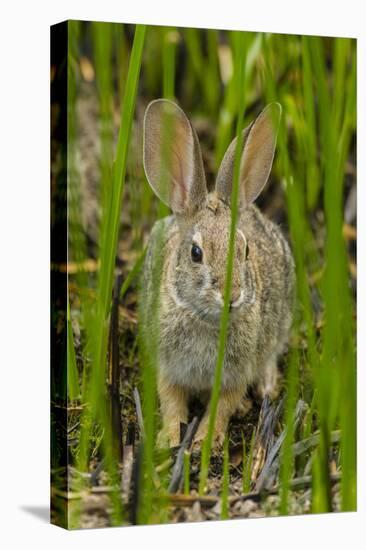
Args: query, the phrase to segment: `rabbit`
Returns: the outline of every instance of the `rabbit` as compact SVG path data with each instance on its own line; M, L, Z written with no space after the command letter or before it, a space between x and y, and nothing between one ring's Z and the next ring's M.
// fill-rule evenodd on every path
M198 137L191 123L181 108L170 100L156 99L148 105L145 113L143 132L143 161L146 177L155 194L172 210L173 214L156 222L151 233L143 266L141 298L147 335L157 334L158 343L158 361L157 384L163 426L158 437L159 445L177 446L180 441L180 423L187 423L189 398L210 396L217 359L218 341L225 283L227 256L231 218L231 197L234 162L237 138L230 144L219 169L214 190L208 194ZM265 217L253 203L264 187L271 172L282 108L278 103L270 103L243 133L243 148L240 161L239 190L239 214L236 232L229 323L213 444L218 448L222 445L230 418L238 410L245 411L250 404L246 396L249 386L255 387L260 397L276 397L278 382L277 359L288 343L294 303L295 271L291 250L279 227ZM195 436L195 445L207 436L209 412L207 407ZM159 294L156 318L153 313L157 286Z

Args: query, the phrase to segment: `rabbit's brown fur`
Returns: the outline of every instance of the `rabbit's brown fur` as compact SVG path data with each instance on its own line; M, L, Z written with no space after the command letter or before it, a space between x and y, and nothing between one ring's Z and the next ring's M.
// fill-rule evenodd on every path
M233 157L235 150L235 141L225 157L217 179L216 190L208 195L206 191L202 163L200 159L197 138L188 120L180 109L169 103L168 111L172 109L173 121L179 119L179 138L183 143L172 153L172 164L177 157L185 166L171 167L171 184L168 173L168 191L160 189L156 172L156 143L153 152L149 150L149 119L145 120L145 168L149 181L156 192L172 206L174 215L157 222L152 231L145 262L141 298L145 322L149 330L158 330L159 352L158 388L163 422L161 442L167 439L172 446L179 443L180 422L187 422L187 404L191 395L210 395L216 366L220 316L222 310L231 217L230 201ZM240 215L236 234L231 299L231 311L215 430L215 444L222 443L229 419L241 405L249 386L256 386L260 395L275 395L277 388L277 357L282 353L287 341L291 324L294 287L294 265L290 249L279 228L269 220L251 203L266 182L272 162L276 135L271 128L271 122L263 117L246 130L243 156L246 160L241 177ZM154 325L153 308L156 268L161 268L158 322ZM196 440L204 438L207 432L208 413L206 412L198 429ZM160 109L165 109L168 102L150 104L155 111L152 128L156 127ZM192 261L191 251L193 245L199 246L203 255L202 262ZM263 144L263 151L256 155L255 148ZM174 197L175 186L184 186Z

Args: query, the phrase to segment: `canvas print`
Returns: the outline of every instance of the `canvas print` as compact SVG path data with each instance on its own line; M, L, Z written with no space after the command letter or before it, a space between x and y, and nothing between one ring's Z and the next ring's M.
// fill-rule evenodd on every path
M356 39L306 36L223 30L151 26L117 23L69 21L51 27L51 522L69 529L248 518L356 510Z

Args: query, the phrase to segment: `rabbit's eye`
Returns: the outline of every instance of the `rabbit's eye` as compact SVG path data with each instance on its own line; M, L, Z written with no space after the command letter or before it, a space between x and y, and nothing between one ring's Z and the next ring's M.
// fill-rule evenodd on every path
M202 261L203 253L201 249L198 245L193 244L191 250L191 257L193 262L197 263L201 263Z

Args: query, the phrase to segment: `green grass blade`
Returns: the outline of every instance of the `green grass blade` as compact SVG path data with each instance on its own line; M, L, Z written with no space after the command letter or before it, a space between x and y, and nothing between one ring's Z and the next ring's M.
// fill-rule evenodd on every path
M340 385L343 397L340 403L340 425L343 436L341 442L342 478L341 488L342 494L342 511L355 511L357 506L357 428L356 407L357 403L356 372L356 354L354 336L355 332L354 311L354 297L351 297L348 282L348 270L345 257L345 264L343 270L343 290L341 307L343 330L342 328L343 339L340 354ZM344 96L346 97L344 112L344 116L339 143L339 163L337 172L341 178L345 174L347 156L350 149L351 139L356 129L356 75L357 57L353 54ZM354 51L357 43L353 40L351 46Z
M163 96L164 98L173 100L175 96L175 75L176 51L178 36L176 29L172 27L168 27L164 29L163 40Z
M132 283L137 277L142 267L145 258L146 252L146 247L145 247L138 257L136 261L128 275L124 281L121 287L120 294L120 299L122 299L130 287Z
M245 104L245 98L242 96L245 89L245 62L246 46L244 33L235 33L236 47L237 92L240 97L237 130L237 144L235 156L231 202L231 221L228 252L224 297L224 306L221 314L217 361L209 408L209 414L208 433L203 445L201 459L201 468L199 486L199 491L201 495L205 490L208 472L209 459L212 445L213 433L221 387L222 373L224 362L225 351L230 312L229 308L231 292L234 252L236 230L238 218L239 182L241 153L243 146L243 138L242 134Z
M100 156L100 202L102 213L106 210L109 197L111 192L112 178L113 154L113 128L112 105L113 101L112 82L112 24L106 23L92 22L92 33L95 64L96 80L99 104L99 123L100 145L101 149ZM105 228L105 217L102 216L101 235L101 242L103 241Z
M218 107L220 95L220 80L218 60L218 30L207 30L207 39L208 55L206 77L206 98L208 103L209 111L213 120L216 121Z
M101 254L101 260L100 279L99 284L101 296L101 303L104 313L108 312L113 282L113 273L119 229L119 221L125 178L128 152L138 83L146 27L142 25L137 25L130 59L130 63L122 109L115 164L113 168L113 185L108 208L108 224L107 234L109 238L108 244L104 243Z
M318 148L316 120L315 107L316 104L313 86L313 75L312 71L309 44L306 37L302 37L301 47L302 53L302 70L304 105L305 132L306 140L305 144L306 152L306 192L307 204L310 210L314 208L317 202L321 186L321 182L317 158Z
M222 481L221 504L221 519L228 519L229 515L229 502L228 502L230 478L229 473L229 445L228 436L226 435L223 448L223 462Z
M298 389L298 374L299 358L296 348L291 351L288 364L287 381L287 395L285 407L285 417L286 435L281 452L280 463L280 514L284 515L288 514L289 508L288 502L290 486L294 464L293 463L292 445L294 438L294 430L295 410L297 401Z

